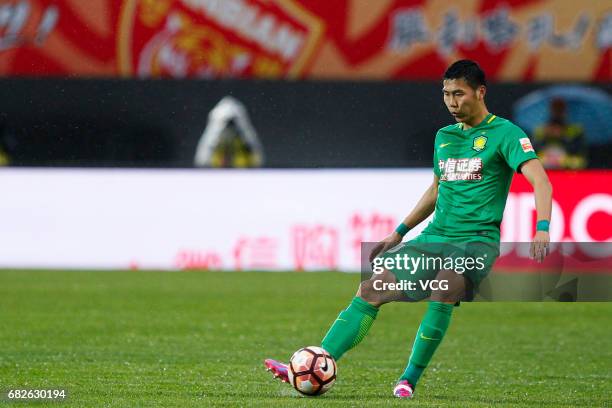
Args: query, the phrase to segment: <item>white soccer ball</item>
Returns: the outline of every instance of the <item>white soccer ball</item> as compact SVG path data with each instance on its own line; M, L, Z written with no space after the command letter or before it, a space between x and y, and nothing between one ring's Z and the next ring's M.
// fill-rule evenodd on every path
M320 395L328 391L332 387L336 380L337 367L336 363L331 355L321 347L309 346L296 351L290 359L288 373L289 381L297 391L304 395L312 396L316 395Z

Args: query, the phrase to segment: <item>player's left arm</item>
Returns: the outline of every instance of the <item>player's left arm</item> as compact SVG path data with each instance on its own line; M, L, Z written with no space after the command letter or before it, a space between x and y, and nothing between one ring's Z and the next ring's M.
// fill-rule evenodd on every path
M552 203L552 186L544 169L541 163L538 159L531 159L522 164L520 170L532 186L534 190L538 227L530 248L530 256L540 262L542 262L547 253L550 240L548 229L548 225L551 219ZM542 228L542 223L547 228Z

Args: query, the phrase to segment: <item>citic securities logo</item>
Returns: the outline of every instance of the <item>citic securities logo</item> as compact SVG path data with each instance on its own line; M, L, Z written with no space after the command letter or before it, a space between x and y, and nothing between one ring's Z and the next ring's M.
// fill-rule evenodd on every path
M452 158L445 160L439 160L438 164L441 175L440 181L465 181L467 180L478 181L482 180L483 163L481 158L462 158L458 159Z
M122 75L148 77L195 77L208 78L231 77L262 77L266 78L296 77L303 73L319 44L323 31L323 23L292 0L126 0L122 6L117 40L119 70Z

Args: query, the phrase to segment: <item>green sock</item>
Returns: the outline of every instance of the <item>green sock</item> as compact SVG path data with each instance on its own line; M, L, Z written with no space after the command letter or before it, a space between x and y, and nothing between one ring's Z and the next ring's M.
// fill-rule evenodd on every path
M321 346L329 352L336 361L347 351L354 347L361 342L374 322L378 312L378 308L371 305L360 297L354 297L349 306L339 314L322 341Z
M399 380L409 380L407 381L415 387L424 370L427 366L438 346L441 342L446 332L450 322L453 309L453 305L432 301L428 304L428 309L417 332L408 365Z

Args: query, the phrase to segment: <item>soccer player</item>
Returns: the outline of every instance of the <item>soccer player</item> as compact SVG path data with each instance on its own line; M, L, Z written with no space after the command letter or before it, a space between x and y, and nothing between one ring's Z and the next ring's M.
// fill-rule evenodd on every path
M370 279L363 281L349 306L340 313L322 341L321 346L337 360L363 340L375 319L381 306L392 301L429 299L428 308L417 332L407 366L393 390L395 397L410 399L421 376L442 340L449 326L454 305L463 300L469 301L482 279L486 276L499 253L500 226L510 185L514 172L522 173L534 188L537 217L536 233L531 246L531 256L541 262L547 253L552 199L552 186L526 134L514 124L489 112L485 104L486 86L485 74L475 61L461 60L452 64L444 74L443 89L444 103L457 123L444 127L437 132L434 144L433 181L414 208L393 233L375 246L369 260L378 266L377 259L394 258L397 254L418 257L425 253L432 256L483 255L486 260L480 269L438 268L431 276L431 271L421 270L409 272L400 268L384 269ZM438 281L447 281L447 288L433 288L429 291L381 290L381 283L393 283L409 280L433 278ZM435 212L433 219L419 236L406 244L399 245L406 233ZM287 382L287 365L269 358L264 364L278 378Z

